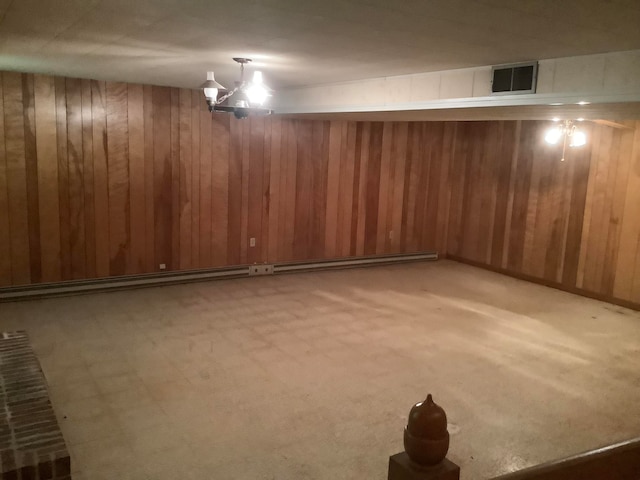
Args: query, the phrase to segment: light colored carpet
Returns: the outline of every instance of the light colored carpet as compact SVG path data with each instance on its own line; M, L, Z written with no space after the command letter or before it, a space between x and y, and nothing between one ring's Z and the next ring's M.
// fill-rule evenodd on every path
M0 305L0 330L27 329L50 384L52 399L72 455L73 479L297 479L386 479L388 456L402 450L402 433L410 407L431 392L448 413L451 436L450 459L462 466L462 479L484 478L568 455L640 434L640 313L447 261L395 266L220 281Z

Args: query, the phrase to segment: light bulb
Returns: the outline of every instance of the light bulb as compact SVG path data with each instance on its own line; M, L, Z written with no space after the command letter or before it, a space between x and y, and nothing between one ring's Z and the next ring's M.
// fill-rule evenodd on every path
M571 141L570 145L571 147L575 147L582 146L586 144L586 136L584 132L577 130L575 130L571 137Z
M558 143L562 136L563 132L561 128L557 127L553 127L548 130L547 131L544 138L547 143L554 145Z
M262 105L266 100L269 95L268 89L264 86L263 82L262 73L259 71L255 71L253 76L253 80L249 86L246 90L246 94L249 101L252 104Z

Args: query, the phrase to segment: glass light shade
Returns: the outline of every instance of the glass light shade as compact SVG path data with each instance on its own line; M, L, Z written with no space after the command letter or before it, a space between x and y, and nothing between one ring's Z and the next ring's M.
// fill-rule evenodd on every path
M546 133L544 138L546 142L553 145L557 144L560 140L563 134L563 130L559 127L551 127Z
M218 89L213 87L206 87L202 90L204 91L204 96L205 96L207 100L216 100L217 98L218 93Z
M268 96L268 91L261 85L251 85L246 92L248 98L251 104L255 104L262 105L266 100Z
M211 72L207 72L207 81L202 84L201 87L203 90L204 95L208 102L216 102L219 90L224 90L224 87L222 85L215 81L214 72L210 71Z
M573 147L577 147L582 146L586 144L586 134L583 132L579 130L575 130L571 137L571 141L570 146Z
M263 81L262 73L259 71L255 71L254 73L252 82L246 90L246 94L248 99L251 104L263 105L269 95L268 89L264 86Z

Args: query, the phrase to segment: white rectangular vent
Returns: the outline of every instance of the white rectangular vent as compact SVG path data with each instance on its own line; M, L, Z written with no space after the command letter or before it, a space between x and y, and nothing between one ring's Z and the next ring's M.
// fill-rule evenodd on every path
M517 64L497 66L492 67L492 95L516 94L535 93L536 89L538 62L531 62Z

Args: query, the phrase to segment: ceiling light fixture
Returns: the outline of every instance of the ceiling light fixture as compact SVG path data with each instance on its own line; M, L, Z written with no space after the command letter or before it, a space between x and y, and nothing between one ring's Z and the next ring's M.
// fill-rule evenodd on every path
M586 135L583 131L577 129L572 120L565 120L559 125L554 125L547 130L545 134L545 141L552 145L557 145L562 139L563 147L561 162L565 160L565 154L568 141L569 143L569 147L577 147L585 145L587 140Z
M214 80L214 72L207 72L207 80L201 86L208 105L211 112L232 112L237 119L247 118L250 114L263 115L268 115L274 112L263 106L269 96L271 96L271 91L264 83L261 71L255 71L251 82L246 82L244 78L244 66L253 60L248 58L236 57L232 59L240 65L240 79L235 82L235 88L230 91ZM221 97L217 96L222 92L226 92Z

